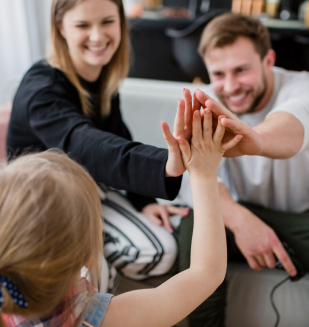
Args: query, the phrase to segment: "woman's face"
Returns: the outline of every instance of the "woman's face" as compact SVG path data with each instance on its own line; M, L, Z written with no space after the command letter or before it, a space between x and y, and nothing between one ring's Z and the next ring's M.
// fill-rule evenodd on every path
M59 27L60 32L66 40L73 63L78 75L89 81L95 81L99 76L103 66L108 64L117 50L121 40L121 32L119 12L116 4L108 0L83 0L64 14L62 23Z

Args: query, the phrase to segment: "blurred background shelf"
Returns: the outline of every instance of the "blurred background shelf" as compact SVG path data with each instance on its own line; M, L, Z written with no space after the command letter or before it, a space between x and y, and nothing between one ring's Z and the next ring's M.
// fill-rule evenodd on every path
M172 37L168 35L169 30L183 31L190 30L190 26L196 24L197 20L201 20L203 16L211 15L215 12L222 12L226 11L231 2L225 2L225 6L219 8L211 8L207 13L194 18L160 18L159 12L153 12L149 15L145 14L141 18L129 19L133 58L129 76L136 78L142 78L188 82L192 82L195 77L200 77L205 83L209 82L208 74L201 59L197 53L197 49L201 33L207 22L194 29L191 33L179 33L186 34L182 37ZM276 66L298 71L305 70L309 70L309 29L302 21L285 21L277 19L263 19L262 22L269 28L272 44L277 55Z

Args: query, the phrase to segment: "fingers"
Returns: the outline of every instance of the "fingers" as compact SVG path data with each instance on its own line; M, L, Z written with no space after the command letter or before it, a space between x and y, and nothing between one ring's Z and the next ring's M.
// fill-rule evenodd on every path
M154 215L149 215L147 218L155 224L159 226L162 226L163 224L162 218L161 220L159 217L158 217Z
M234 135L236 136L232 139L222 144L222 150L225 151L226 151L234 147L235 146L242 140L243 136L244 135L237 134L239 135Z
M217 122L217 126L215 130L215 132L213 138L214 143L217 145L221 144L223 138L225 133L225 128L222 126L221 122L221 118L222 118L226 117L224 115L220 115L218 118Z
M169 220L169 214L167 209L166 206L157 204L158 203L153 203L145 206L142 210L142 211L148 219L154 223L159 226L164 226L171 234L173 230Z
M264 255L258 255L257 257L256 255L256 260L260 267L266 267L267 265L265 260L263 256Z
M189 129L191 128L192 118L192 101L191 92L187 89L184 88L183 91L185 107L184 120L184 127L185 129Z
M178 138L179 147L181 151L182 157L185 164L188 164L190 162L191 158L191 152L190 145L187 140L186 140L182 138Z
M160 122L163 133L163 135L168 147L168 159L166 163L165 173L166 177L176 177L182 175L185 170L181 153L178 141L175 138L170 131L168 124L165 122Z
M285 250L282 244L278 238L278 240L273 249L274 253L278 259L281 263L284 268L290 276L295 276L297 273L297 271L291 259L288 254Z
M265 266L266 266L272 269L273 268L275 268L276 264L276 259L272 251L266 251L268 252L264 253Z
M206 107L216 114L216 116L223 115L224 115L229 118L236 118L234 114L229 110L225 108L222 104L207 96L207 98L205 102Z
M192 142L196 142L200 140L201 140L202 136L201 117L201 115L199 111L195 111L193 115L192 132Z
M167 208L169 214L172 215L176 215L187 216L189 214L190 210L190 208L188 207L185 208L179 207L169 205L165 207Z
M204 109L203 124L203 139L206 140L211 140L212 138L212 113L210 110L206 109L205 111Z
M194 93L193 98L193 107L192 111L195 112L193 111L199 110L199 112L202 105L198 100L196 96L196 93L197 89ZM205 108L205 105L204 106Z
M271 249L264 251L257 255L246 257L248 263L251 268L258 271L262 269L262 268L266 266L270 268L275 268L276 264L276 256L286 271L290 276L294 276L298 273L292 261L279 239L275 241L276 245L273 249Z
M185 208L181 208L173 206L168 205L166 206L162 205L157 207L158 208L158 212L157 213L152 215L150 219L158 225L163 225L171 234L173 231L173 229L170 223L170 216L173 215L177 215L186 216L190 213L190 209L189 207Z
M255 258L253 257L246 257L247 262L251 269L258 271L262 270L262 268Z
M172 148L178 147L178 143L177 141L171 132L167 123L163 121L160 122L160 123L164 138L166 142L169 149Z
M182 136L180 137L184 137L185 123L185 101L179 98L178 103L177 111L174 124L174 133L175 137Z
M205 108L205 105L206 101L210 99L210 97L200 90L198 88L195 92L195 96L197 100L198 101L199 101L202 107Z
M170 217L168 212L165 206L159 206L158 209L158 213L162 221L164 227L171 233L173 232L173 229L170 223L169 218Z
M230 129L235 133L239 134L243 134L245 132L244 128L247 126L244 123L239 120L234 120L226 118L222 118L221 121L222 125L225 127Z

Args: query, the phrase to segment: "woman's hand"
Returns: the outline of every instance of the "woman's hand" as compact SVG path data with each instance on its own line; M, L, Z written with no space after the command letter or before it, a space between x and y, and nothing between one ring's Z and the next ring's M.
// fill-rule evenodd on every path
M170 216L175 215L187 216L189 214L190 208L182 208L169 205L162 205L155 203L151 203L153 204L146 205L142 210L142 211L148 219L157 225L162 226L164 226L171 234L173 230L169 220Z
M180 99L178 102L178 106L174 126L174 133L172 134L166 122L161 122L162 131L168 147L168 159L166 165L166 177L175 177L179 176L183 174L185 170L183 163L182 158L177 139L179 136L191 143L192 131L192 114L196 111L200 111L200 104L194 94L193 103L192 105L192 99L190 91L188 89L184 89L183 92L184 96L184 100Z

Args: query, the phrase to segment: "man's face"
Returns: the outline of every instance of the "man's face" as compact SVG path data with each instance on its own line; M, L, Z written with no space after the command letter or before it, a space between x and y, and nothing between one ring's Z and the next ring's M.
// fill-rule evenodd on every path
M228 109L237 114L241 114L255 111L265 96L268 88L267 77L267 68L265 63L266 59L261 60L260 56L255 49L251 40L245 37L239 37L233 44L222 47L217 47L207 51L204 58L209 74L210 80L213 86L214 91L218 98Z

